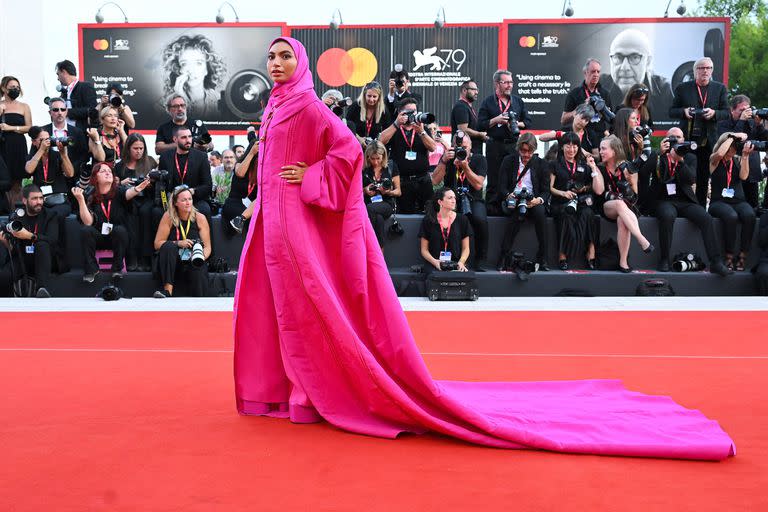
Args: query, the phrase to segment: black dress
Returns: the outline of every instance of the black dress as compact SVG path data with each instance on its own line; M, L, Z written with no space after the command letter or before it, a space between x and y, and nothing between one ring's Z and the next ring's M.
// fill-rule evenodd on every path
M19 181L27 176L25 170L25 166L27 159L28 149L24 133L12 132L2 132L2 141L0 141L0 154L9 170L13 181ZM17 113L10 113L6 112L3 117L6 124L13 126L24 126L25 122L24 115Z
M586 191L578 194L576 212L566 208L569 200L558 195L551 195L550 209L555 222L559 251L570 258L585 250L589 244L599 242L598 237L599 221L592 208L594 200L591 190L591 169L582 161L569 164L560 157L555 163L552 170L555 179L554 188L560 191L573 190L581 190L585 187L589 187Z

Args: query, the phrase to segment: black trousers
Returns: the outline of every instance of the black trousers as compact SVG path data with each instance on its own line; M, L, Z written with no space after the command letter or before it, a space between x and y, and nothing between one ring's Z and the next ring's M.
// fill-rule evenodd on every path
M709 211L710 215L720 219L723 225L723 236L725 243L725 253L732 255L736 253L736 239L739 221L741 223L740 250L744 252L748 252L751 246L756 222L756 217L754 209L745 201L734 203L728 203L724 201L717 201L709 205Z
M720 252L717 246L714 228L714 223L712 218L700 204L684 201L674 200L656 202L654 210L658 223L660 251L660 257L661 261L669 260L675 219L681 217L686 218L695 224L701 232L707 255L710 263L720 257Z
M505 157L513 152L515 146L511 143L505 143L500 141L490 140L486 144L487 175L486 198L487 209L489 214L493 216L502 215L500 202L502 198L498 196L500 177L500 166Z
M14 258L13 265L13 282L26 275L36 278L38 287L47 287L50 282L54 257L53 250L48 242L39 240L33 244L34 248L34 254L27 254L25 246L19 243L15 244L12 257Z
M474 249L471 253L476 266L486 260L488 252L489 235L489 231L486 206L485 201L476 199L471 201L471 205L472 213L467 215L469 221L474 232Z
M536 261L545 263L546 259L548 243L546 233L546 209L544 205L539 205L529 209L524 216L520 216L517 210L510 216L506 224L501 247L500 260L512 250L515 239L523 222L528 221L534 223L535 230L538 243L538 250L536 256Z
M433 188L430 176L426 171L422 174L411 177L401 176L401 196L398 200L398 212L404 214L420 214L424 213L424 206L427 201L431 199L433 192Z
M136 261L138 257L151 255L151 251L146 251L142 245L145 243L144 228L141 212L142 208L146 208L145 204L149 203L150 212L151 210L152 201L142 197L137 197L131 201L130 207L126 213L125 222L125 226L128 231L129 237L129 242L126 254L129 260ZM153 240L147 243L153 243ZM154 232L151 236L154 237Z
M237 234L230 224L231 220L240 215L246 210L246 208L241 199L227 198L221 209L221 214L223 230L226 236L231 237ZM244 233L247 233L249 222L251 220L247 220L244 226Z
M711 154L711 148L708 143L706 146L702 145L699 146L696 152L697 163L696 168L696 196L700 205L706 207L708 192L710 178L709 161Z
M99 268L95 253L97 249L111 249L114 255L112 268L112 272L118 272L122 270L124 257L125 257L129 242L129 234L127 228L121 225L115 225L109 235L102 235L100 231L94 226L81 226L81 238L83 245L85 260L84 270L86 274L97 272Z
M391 204L386 201L381 201L379 202L366 204L367 213L377 238L379 246L383 248L385 240L385 225L386 221L392 214L394 210Z
M754 208L757 208L759 205L759 182L755 182L743 181L742 184L743 189L747 203ZM765 195L768 197L768 194ZM764 202L765 204L765 197Z
M187 262L182 262L179 253L179 247L172 241L168 241L163 244L158 252L158 269L161 285L169 284L174 286L174 295L176 295L177 287L182 288L187 296L199 297L206 296L208 280L207 264L203 264L201 267L197 268Z

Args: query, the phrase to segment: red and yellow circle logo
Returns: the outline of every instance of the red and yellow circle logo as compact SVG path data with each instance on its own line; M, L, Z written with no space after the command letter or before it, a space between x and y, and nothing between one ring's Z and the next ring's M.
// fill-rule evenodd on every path
M531 48L535 46L536 46L536 38L532 36L522 36L519 40L519 46L525 48Z
M109 48L109 44L108 40L104 39L97 39L93 41L93 48L98 51L101 51L106 50Z
M346 51L340 48L330 48L321 54L317 62L317 73L323 83L332 87L338 87L346 84L357 87L361 87L374 79L378 70L377 60L372 52L364 48L353 48Z

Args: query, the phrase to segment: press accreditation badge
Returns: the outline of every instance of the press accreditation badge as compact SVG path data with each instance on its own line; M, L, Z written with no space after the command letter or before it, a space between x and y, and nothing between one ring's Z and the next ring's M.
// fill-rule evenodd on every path
M374 203L378 203L383 201L383 199L382 195L378 194L376 195L371 197L371 202Z
M242 199L242 203L247 209L252 203L252 201L247 197L246 197Z
M668 183L666 184L667 194L671 196L673 195L676 195L676 184L674 183Z
M585 172L585 168L582 166L578 166L576 170L576 172L583 173Z
M405 155L405 159L411 161L415 161L417 158L417 153L414 151L406 151Z
M734 189L730 188L724 188L722 192L722 197L725 198L730 198L728 199L734 198L735 193Z
M111 223L105 222L102 224L101 233L103 235L108 235L112 232L113 228L113 224Z
M35 252L35 246L33 245L27 245L25 248L26 255L27 254L34 254Z
M44 196L49 195L53 193L53 189L52 186L48 185L45 185L40 187L41 192Z
M442 262L446 262L451 261L452 255L453 254L449 251L442 251L440 252L439 261Z

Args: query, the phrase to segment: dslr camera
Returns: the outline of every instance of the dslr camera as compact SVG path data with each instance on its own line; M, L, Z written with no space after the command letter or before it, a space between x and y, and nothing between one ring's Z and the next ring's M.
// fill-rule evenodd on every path
M455 160L462 161L466 160L468 157L468 153L466 149L462 146L465 135L464 131L458 130L455 137L456 144L454 148L452 148L454 152L454 156Z
M458 186L456 191L458 198L458 213L466 215L468 214L472 214L470 189L465 186Z
M767 141L750 140L744 141L739 139L735 139L734 141L737 151L742 151L744 147L747 143L751 143L753 147L753 151L766 152Z
M25 215L26 212L24 208L18 208L12 212L8 219L7 223L0 224L0 231L11 234L18 232L24 228L24 226L21 220Z
M688 112L691 117L693 121L691 129L690 136L693 139L701 139L706 136L706 132L704 124L706 120L704 119L703 114L705 109L697 107L688 107Z
M574 214L577 212L579 204L580 205L592 206L593 202L593 196L589 193L577 193L576 197L571 199L566 203L565 210L567 214ZM573 180L569 180L566 187L566 190L576 192L578 188Z
M180 249L180 257L182 262L189 262L193 267L198 268L202 267L205 262L203 246L202 240L198 239L194 239L192 249L186 248Z
M74 141L73 137L69 136L64 136L62 137L50 137L51 146L54 147L60 142L63 146L74 146Z
M412 112L408 112L406 124L417 124L415 123L429 124L435 121L436 117L432 113Z
M398 63L399 64L395 64L394 69L390 75L391 78L394 78L396 88L400 89L404 86L407 79L407 77L402 64Z
M330 106L331 109L334 114L339 117L342 117L346 108L350 106L354 103L353 99L349 97L346 97L340 100L339 100Z
M452 261L440 261L440 270L443 271L457 271L458 269L458 262L454 261L450 260Z
M768 118L768 108L754 108L754 107L750 110L752 110L752 114L754 117L758 117L764 119Z
M693 141L688 141L678 142L677 138L673 137L669 137L663 140L669 141L670 146L670 150L674 149L677 155L682 156L696 151L698 147L697 143Z
M509 195L505 201L507 210L511 214L515 209L521 217L527 213L527 202L534 198L533 194L525 187L516 189Z
M508 126L510 132L513 137L519 135L520 131L518 124L519 120L518 121L517 113L513 111L508 111L503 114L509 122Z
M673 258L672 269L677 272L702 271L705 267L703 261L699 257L692 253L679 253Z
M594 92L589 98L589 105L592 106L596 113L597 113L606 121L610 123L615 118L615 114L608 107L605 101L600 94Z

